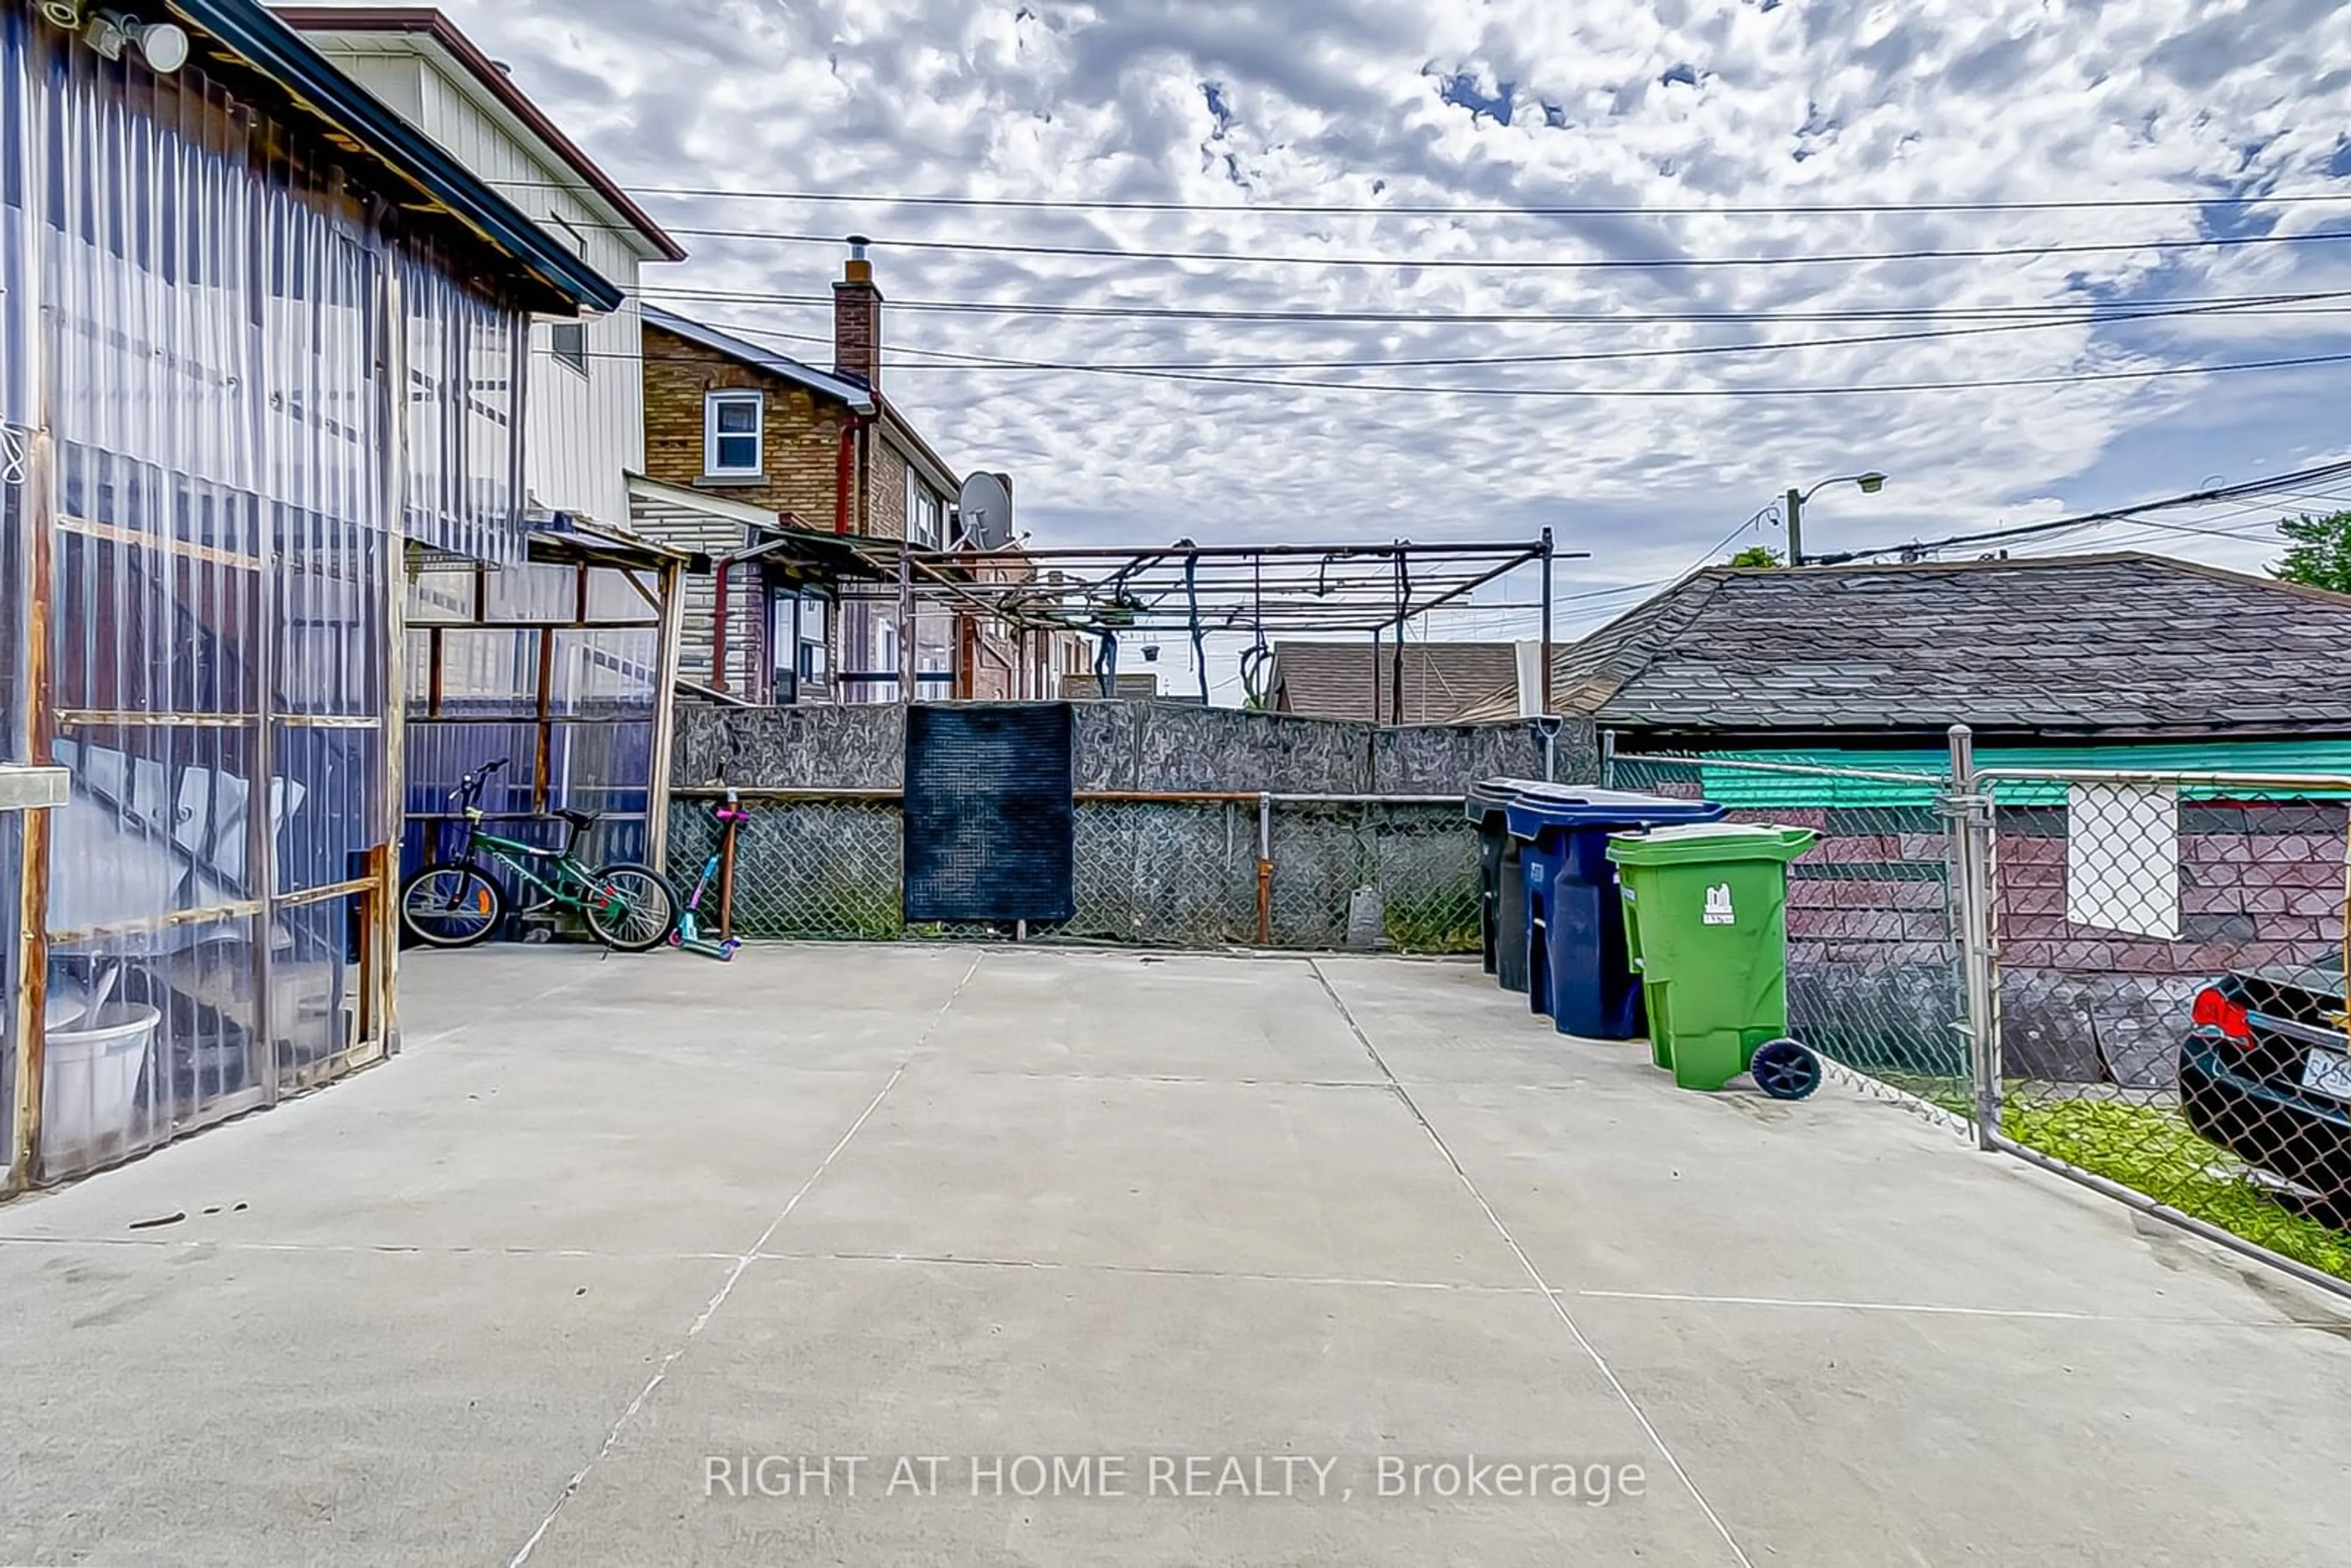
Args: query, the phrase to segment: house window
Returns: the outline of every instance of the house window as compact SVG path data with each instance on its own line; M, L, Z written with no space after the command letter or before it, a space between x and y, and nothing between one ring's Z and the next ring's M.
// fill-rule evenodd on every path
M821 591L778 591L771 600L771 646L775 653L774 700L780 705L825 698L831 688L829 622L830 603Z
M553 324L551 335L551 353L555 360L584 376L588 372L588 357L586 324L579 321L563 321ZM549 216L546 225L562 236L576 255L585 257L587 249L584 236L577 227L560 216Z
M763 434L764 395L757 392L712 392L705 399L705 475L716 477L759 476L764 471Z
M935 549L942 545L942 504L911 471L908 477L906 525L908 541L916 547Z
M582 322L559 322L553 325L551 344L553 359L584 376L588 371L587 328Z

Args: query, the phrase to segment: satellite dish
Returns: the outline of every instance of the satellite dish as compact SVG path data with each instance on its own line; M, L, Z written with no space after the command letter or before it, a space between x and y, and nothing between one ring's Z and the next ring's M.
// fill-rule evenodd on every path
M958 504L962 528L967 541L980 549L999 549L1012 541L1012 506L1008 488L1003 480L993 474L977 473L967 478L959 492Z

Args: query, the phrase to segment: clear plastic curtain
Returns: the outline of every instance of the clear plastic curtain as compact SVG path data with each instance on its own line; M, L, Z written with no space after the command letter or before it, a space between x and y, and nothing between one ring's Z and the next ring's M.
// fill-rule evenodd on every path
M55 28L28 25L24 0L5 0L8 109L24 123L1 170L15 170L6 267L25 269L42 311L32 406L45 408L57 460L44 528L51 612L46 704L51 753L76 779L72 802L52 815L46 922L50 949L41 1165L45 1177L89 1168L341 1070L362 1026L357 978L372 853L397 837L387 737L393 593L404 579L404 542L505 565L521 560L519 396L526 318L458 280L470 276L370 193L346 156L298 125L274 123L196 65L157 78L131 52L111 63Z

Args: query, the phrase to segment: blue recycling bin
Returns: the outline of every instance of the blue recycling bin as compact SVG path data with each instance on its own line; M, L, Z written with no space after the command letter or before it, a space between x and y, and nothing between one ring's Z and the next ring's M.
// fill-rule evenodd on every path
M1525 892L1530 1011L1550 1016L1559 1032L1596 1039L1635 1039L1645 1031L1642 987L1629 962L1617 868L1605 855L1609 836L1662 825L1711 822L1722 819L1727 808L1714 802L1598 789L1578 789L1553 786L1540 794L1519 792L1503 805L1509 833L1520 848Z

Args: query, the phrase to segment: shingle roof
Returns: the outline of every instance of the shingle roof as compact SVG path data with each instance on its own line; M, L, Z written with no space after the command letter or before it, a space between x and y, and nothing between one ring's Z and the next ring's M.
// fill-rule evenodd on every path
M1555 707L1614 727L1684 731L1916 731L1965 722L1980 729L2130 736L2351 733L2351 598L2165 558L2130 553L1970 563L1700 571L1562 652L1554 663Z
M643 323L838 400L860 413L872 413L879 408L874 394L859 381L823 371L776 350L649 304L642 306Z
M1433 642L1405 643L1404 650L1404 710L1400 716L1391 711L1394 643L1382 647L1378 664L1379 717L1384 722L1412 725L1455 722L1461 710L1504 685L1516 690L1516 645L1507 643ZM1371 721L1374 717L1374 652L1367 640L1355 643L1277 641L1271 675L1280 711L1314 717ZM1515 695L1502 717L1516 717Z

